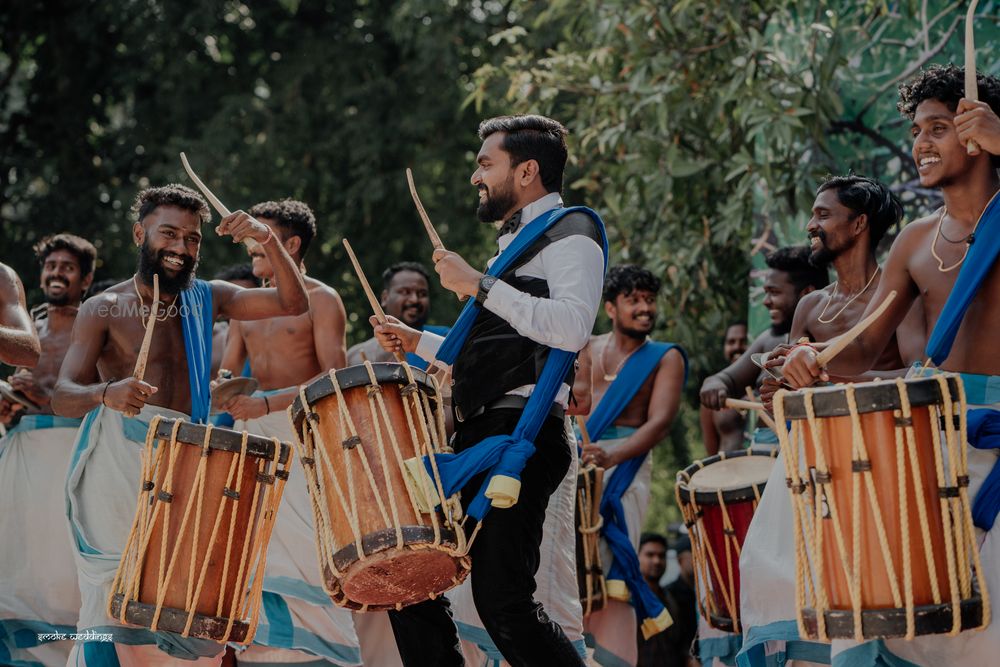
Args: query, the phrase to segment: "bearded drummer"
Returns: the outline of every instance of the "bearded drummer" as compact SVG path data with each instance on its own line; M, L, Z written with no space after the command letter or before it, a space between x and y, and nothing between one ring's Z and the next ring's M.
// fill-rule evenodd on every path
M293 663L321 659L327 664L347 666L360 664L359 643L350 611L335 606L324 590L315 554L315 532L313 510L304 475L296 469L286 483L268 549L265 574L261 625L267 629L256 634L253 644L237 655L240 664L251 665ZM222 369L242 369L247 361L260 389L252 395L237 395L220 407L237 419L234 428L291 443L295 438L286 410L298 393L298 387L332 369L344 368L346 311L337 291L313 277L303 276L309 299L309 310L303 314L231 323ZM306 203L291 199L258 203L247 213L266 226L298 267L303 268L306 254L316 237L316 216ZM281 279L264 249L255 245L249 250L254 278L279 287Z
M802 347L792 351L782 369L791 386L802 387L833 376L858 374L870 369L888 345L911 305L918 300L923 308L928 355L941 370L960 373L969 407L1000 407L1000 355L996 355L996 332L1000 327L1000 274L996 263L1000 240L1000 209L994 206L1000 185L997 169L1000 164L1000 79L977 73L979 102L964 98L964 69L951 65L930 67L900 87L899 110L911 121L912 155L923 188L940 188L945 203L940 209L907 225L891 246L880 281L865 313L872 311L894 290L898 295L879 319L824 368L819 368L814 348ZM923 636L910 641L894 639L862 644L840 639L832 642L833 665L865 665L908 662L918 664L993 664L1000 653L1000 625L995 621L983 631L965 631L955 637ZM978 448L971 437L968 449L969 497L972 501L985 585L993 601L1000 599L1000 536L995 518L998 510L995 468L1000 450Z
M40 345L26 308L24 288L15 271L6 265L0 262L0 362L16 366L33 367L38 361L40 354Z
M520 489L514 504L487 512L471 545L471 585L475 606L498 656L515 665L582 665L583 646L575 644L534 598L546 506L575 460L564 420L572 379L551 384L528 405L548 364L555 359L572 374L572 357L587 343L600 300L606 257L606 235L597 215L582 209L563 209L560 195L567 154L564 126L540 115L491 118L479 126L482 142L472 183L480 192L478 216L482 222L502 221L497 238L500 254L489 262L486 276L453 252L438 249L433 258L443 287L473 301L445 339L426 331L422 333L395 320L374 329L384 348L394 352L413 352L452 367L456 425L453 443L456 453L475 451L486 437L513 434L522 418L542 425L533 441L534 451L520 472ZM390 613L398 647L405 665L464 665L455 624L442 597ZM479 473L462 490L463 505L479 503L484 475Z
M681 347L648 339L655 325L660 280L646 269L633 265L621 265L610 269L604 287L604 308L613 326L610 333L593 337L581 353L581 368L588 368L593 407L586 420L587 430L594 441L583 445L582 462L605 468L604 495L601 502L604 524L601 531L602 560L610 598L602 609L591 613L584 621L589 645L594 646L594 661L601 665L636 665L638 651L635 639L638 626L647 638L666 629L673 620L640 576L628 577L629 572L640 573L637 553L641 529L651 495L652 448L664 439L678 410L686 374L686 356ZM620 525L614 505L621 509L627 523ZM582 394L586 380L573 388Z
M65 664L73 643L56 638L73 632L81 603L70 541L65 530L38 530L39 526L61 526L65 519L64 483L73 443L80 420L53 416L49 398L69 342L69 338L81 299L92 280L97 251L89 241L70 234L59 234L42 239L34 248L41 267L41 286L45 303L31 311L42 352L34 369L19 367L9 383L29 404L0 397L0 421L10 429L0 444L0 505L17 510L0 513L0 560L4 565L4 575L0 580L0 627L37 626L39 632L13 641L3 641L11 658L46 664ZM15 638L13 632L6 632L8 640Z
M800 300L794 314L790 336L795 342L803 338L822 344L856 325L871 301L883 275L876 259L876 249L887 231L901 222L903 211L900 201L885 185L873 179L853 174L828 178L819 186L805 230L810 240L812 262L833 266L837 280L826 288L812 292ZM791 501L785 482L786 473L783 454L779 454L747 533L741 554L741 622L744 638L740 655L751 665L764 665L778 657L812 655L819 662L829 661L829 645L799 637L796 626L794 527ZM860 382L904 375L905 365L897 340L923 336L918 323L908 315L871 371L856 377L837 378L843 382ZM762 384L761 395L767 406L780 384L769 375ZM786 346L780 348L765 366L780 369Z
M308 298L298 268L270 228L240 210L223 219L215 231L237 242L250 238L261 245L275 270L277 288L244 289L230 283L194 279L202 240L201 225L211 220L207 204L198 193L178 184L141 190L133 207L132 239L138 248L138 268L131 278L84 302L79 312L52 399L55 414L84 419L75 442L67 484L68 508L82 598L77 631L111 636L114 642L78 641L71 652L69 665L167 665L181 658L200 664L219 664L224 646L214 642L124 626L107 617L109 592L134 515L140 475L142 447L150 420L156 415L202 422L208 418L212 325L218 315L243 320L300 314L308 310ZM144 381L132 376L147 326L154 326ZM159 278L160 300L156 324L146 323L152 304L154 275Z

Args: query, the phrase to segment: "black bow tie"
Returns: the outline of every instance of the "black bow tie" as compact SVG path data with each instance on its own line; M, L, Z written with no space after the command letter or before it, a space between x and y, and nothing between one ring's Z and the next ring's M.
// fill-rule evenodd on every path
M522 212L518 211L505 221L498 231L497 236L498 239L506 234L513 233L519 228L522 216Z

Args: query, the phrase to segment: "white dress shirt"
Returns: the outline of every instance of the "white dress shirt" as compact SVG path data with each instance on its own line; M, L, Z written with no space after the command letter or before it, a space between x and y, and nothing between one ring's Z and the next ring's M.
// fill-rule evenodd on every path
M546 346L576 352L588 343L601 299L604 276L604 261L602 248L587 235L571 235L548 245L515 271L516 276L544 279L548 284L549 298L534 297L500 280L493 285L483 306L506 321L521 335ZM520 227L498 239L499 252L505 250L525 225L540 215L563 204L559 193L550 193L522 208ZM434 359L444 337L425 331L421 335L415 352L426 360ZM567 408L570 388L564 383L556 396L556 402ZM523 385L507 394L529 397L535 385ZM495 255L487 264L492 267Z

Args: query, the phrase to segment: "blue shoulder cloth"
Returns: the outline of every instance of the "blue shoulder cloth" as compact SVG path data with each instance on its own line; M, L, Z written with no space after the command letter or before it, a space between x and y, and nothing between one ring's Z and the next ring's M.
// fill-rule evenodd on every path
M191 420L197 423L205 423L209 417L213 321L213 310L212 289L210 283L196 278L191 287L181 293L181 316L188 370L191 399Z
M594 441L600 440L606 430L627 406L649 376L657 367L660 360L670 350L676 348L684 358L685 374L685 383L687 378L687 356L685 351L677 344L652 341L648 341L631 355L596 407L592 411L586 423L589 434Z
M940 365L948 356L959 328L966 312L986 277L994 266L1000 252L1000 191L993 196L984 210L977 224L974 241L969 249L960 272L927 342L926 354L935 364Z
M647 639L668 627L672 621L670 615L645 581L639 567L638 557L630 539L622 499L649 453L647 452L618 464L607 481L601 498L600 511L603 521L601 532L613 556L608 576L609 589L625 589L637 616L640 628ZM675 344L649 341L629 358L587 421L590 433L594 441L599 440L607 429L630 402L644 382L657 367L663 356L672 349L678 349L684 360L684 382L687 378L687 356L684 350Z
M517 501L521 472L528 459L534 452L534 441L578 353L552 348L533 391L512 434L492 436L457 454L436 454L435 459L446 497L456 493L473 477L488 469L487 477L466 512L477 520L483 520L491 506L508 507ZM487 272L488 275L500 276L555 223L571 212L584 212L592 218L601 237L605 272L607 268L608 246L604 224L597 213L586 207L552 209L531 220L497 258ZM470 299L437 353L437 358L449 364L454 362L470 332L480 306ZM433 476L433 469L427 456L422 462L428 475Z

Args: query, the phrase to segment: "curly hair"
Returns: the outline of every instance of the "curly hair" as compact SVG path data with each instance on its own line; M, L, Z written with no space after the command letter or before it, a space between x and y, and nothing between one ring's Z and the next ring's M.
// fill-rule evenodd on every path
M138 222L142 222L142 220L160 206L174 206L198 215L202 223L208 223L211 218L210 210L206 201L199 193L183 185L174 183L165 186L146 188L138 193L131 208L132 213Z
M914 119L918 105L927 100L937 100L943 103L953 112L957 110L959 100L964 97L964 68L949 63L948 65L934 65L922 71L906 82L899 86L899 101L896 108L910 120ZM978 100L986 103L996 114L1000 115L1000 78L977 71ZM991 156L991 163L994 168L1000 168L1000 156Z
M810 247L803 245L778 248L767 255L765 259L767 266L771 269L787 273L790 281L800 293L808 287L819 289L829 285L829 275L826 267L817 267L810 260Z
M512 168L532 158L538 162L541 182L547 192L562 192L563 174L568 155L568 151L565 138L568 133L567 129L558 121L539 115L519 115L517 116L501 116L482 121L478 129L479 138L483 140L495 133L500 132L504 134L500 148L509 154Z
M250 208L248 214L256 218L266 218L275 221L285 239L291 236L297 236L300 240L299 259L304 258L310 244L316 235L317 228L314 214L308 205L303 202L289 198L278 201L267 201L259 203Z
M833 188L836 191L839 203L851 210L856 215L867 214L872 249L874 251L889 228L900 221L903 215L903 208L897 196L881 183L874 179L851 173L846 176L828 176L818 189L817 194Z
M85 239L75 235L66 233L46 236L34 245L33 249L40 264L44 265L47 258L51 253L60 250L65 250L73 254L79 265L81 275L86 276L92 273L96 262L97 252L95 246Z
M655 294L659 292L661 285L661 280L648 270L633 264L626 264L613 267L609 270L604 285L604 301L614 303L618 295L623 294L627 296L636 290L650 291Z

